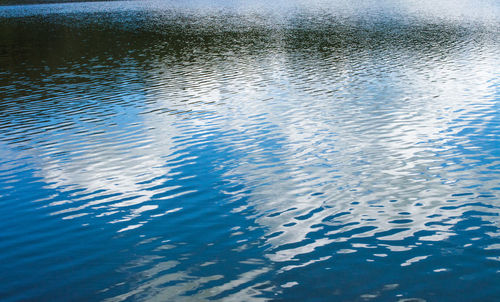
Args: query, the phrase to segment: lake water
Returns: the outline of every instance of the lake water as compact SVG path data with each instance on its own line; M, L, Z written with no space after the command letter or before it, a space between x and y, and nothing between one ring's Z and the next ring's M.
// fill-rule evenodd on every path
M500 4L496 1L246 1L215 1L102 2L0 7L0 300L5 301L442 301L500 301Z

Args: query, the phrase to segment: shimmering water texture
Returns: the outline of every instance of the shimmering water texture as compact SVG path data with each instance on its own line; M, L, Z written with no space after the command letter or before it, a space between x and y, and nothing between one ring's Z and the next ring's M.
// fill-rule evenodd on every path
M411 301L500 301L500 4L496 1L430 1L231 2L114 2L0 7L0 300L5 301Z

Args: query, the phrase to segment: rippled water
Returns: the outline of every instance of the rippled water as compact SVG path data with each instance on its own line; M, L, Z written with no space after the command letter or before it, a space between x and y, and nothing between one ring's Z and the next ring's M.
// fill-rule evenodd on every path
M0 300L7 301L189 301L212 300L245 301L410 301L494 301L500 299L500 5L495 1L391 1L261 2L257 1L125 2L89 3L0 7Z

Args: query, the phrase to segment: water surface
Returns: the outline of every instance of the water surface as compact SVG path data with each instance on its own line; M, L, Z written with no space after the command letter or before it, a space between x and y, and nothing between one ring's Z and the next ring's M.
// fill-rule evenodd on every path
M497 301L500 297L500 58L500 5L495 1L388 1L284 1L271 4L263 1L169 1L78 3L0 7L0 297L2 301L394 301Z

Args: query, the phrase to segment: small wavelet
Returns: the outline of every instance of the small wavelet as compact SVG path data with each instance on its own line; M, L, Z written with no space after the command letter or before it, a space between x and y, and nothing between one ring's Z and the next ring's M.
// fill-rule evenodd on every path
M38 300L164 301L168 300L301 301L407 301L460 300L493 301L500 293L498 289L500 266L498 185L500 161L499 87L499 5L494 1L412 1L400 2L298 1L269 3L257 0L243 3L239 1L159 1L47 4L23 6L0 6L0 223L0 267L3 271L0 295L7 301Z

